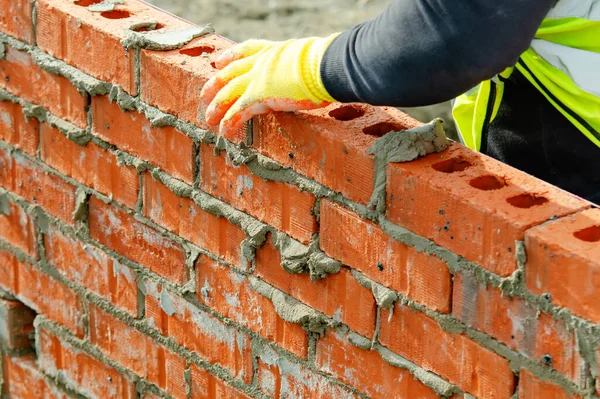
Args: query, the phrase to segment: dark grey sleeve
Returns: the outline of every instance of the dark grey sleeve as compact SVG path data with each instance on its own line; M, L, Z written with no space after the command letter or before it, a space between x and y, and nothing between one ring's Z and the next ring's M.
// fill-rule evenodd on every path
M321 74L326 88L333 98L342 102L362 102L377 105L402 106L406 107L428 105L452 99L517 62L519 57L529 46L537 29L553 5L554 0L394 0L384 13L375 19L360 24L336 38L327 50L321 65Z

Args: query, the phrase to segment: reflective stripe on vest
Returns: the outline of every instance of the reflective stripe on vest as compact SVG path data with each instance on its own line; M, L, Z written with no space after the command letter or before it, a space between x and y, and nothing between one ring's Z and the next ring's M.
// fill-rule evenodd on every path
M515 67L569 120L596 145L600 147L600 0L561 0L549 13L538 30L530 47L520 58ZM453 113L463 144L478 151L481 147L482 132L485 124L490 122L494 119L501 101L504 88L503 80L509 77L514 68L509 68L494 79L484 82L455 100Z

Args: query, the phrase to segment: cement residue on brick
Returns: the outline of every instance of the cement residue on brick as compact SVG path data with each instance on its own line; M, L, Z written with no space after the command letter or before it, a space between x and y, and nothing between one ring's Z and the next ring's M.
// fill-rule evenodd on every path
M109 12L114 10L116 6L117 5L121 5L125 3L125 1L123 0L103 0L102 2L94 4L88 5L87 9L92 12Z
M134 29L138 26L132 26L132 28L126 32L126 37L120 42L127 51L133 48L139 48L157 51L165 51L179 49L194 39L209 34L214 33L214 29L209 25L204 27L192 26L182 30L157 30L145 32L136 32Z
M257 292L272 301L276 311L281 318L285 321L302 325L307 331L319 334L324 334L327 327L331 325L333 321L326 316L302 303L297 300L262 281L250 275L249 279L251 287Z
M392 290L378 283L359 272L355 270L351 270L351 272L354 277L360 285L372 291L375 298L376 302L381 308L388 309L393 309L394 304L399 298L397 294Z
M375 156L375 188L369 204L370 207L376 207L379 212L385 212L385 195L387 176L387 164L391 162L408 162L431 153L443 151L449 145L443 127L443 123L441 119L437 119L429 123L419 127L405 131L391 132L376 140L374 144L369 148L368 153Z

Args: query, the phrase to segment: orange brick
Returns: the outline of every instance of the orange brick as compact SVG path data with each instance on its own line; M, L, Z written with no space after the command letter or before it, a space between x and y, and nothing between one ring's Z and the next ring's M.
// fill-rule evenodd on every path
M146 172L143 176L144 195L143 199L145 216L176 234L213 253L233 264L238 264L242 261L241 254L241 244L247 235L237 226L232 224L225 218L216 216L203 210L194 203L193 199L178 197L163 184L153 179L150 173Z
M567 308L575 314L596 323L600 323L600 304L597 297L600 292L600 209L594 209L560 219L556 221L537 227L526 232L525 243L527 250L527 262L525 266L525 279L527 288L536 295L544 293L550 294L553 303Z
M392 130L406 130L422 124L392 107L374 107L362 104L335 104L323 109L290 113L276 113L255 119L253 147L270 158L342 194L350 199L364 204L368 203L374 190L374 157L366 152L379 136Z
M8 213L3 213L0 210L0 238L35 258L37 257L36 240L36 235L34 222L33 218L24 211L21 207L14 203L8 202Z
M90 398L100 399L104 398L135 399L136 395L135 384L112 368L87 354L76 349L63 342L49 331L40 328L38 337L40 351L38 355L38 360L41 370L50 375L60 375L79 392Z
M446 151L406 163L388 164L387 193L387 216L389 220L435 242L501 276L509 276L517 269L515 240L523 240L525 231L554 217L572 213L590 206L589 204L552 186L481 154L454 143Z
M189 277L187 268L185 264L186 256L185 252L181 245L163 236L157 231L137 221L134 216L120 209L105 203L95 197L91 197L89 201L89 214L90 236L102 244L133 261L147 267L152 271L178 284L185 284Z
M547 399L581 399L580 396L568 394L560 387L549 382L539 380L528 371L524 369L520 370L519 387L519 399L536 399L540 398Z
M30 44L34 44L35 38L34 28L32 19L33 13L34 0L2 0L0 3L0 31Z
M146 316L151 325L155 326L162 334L173 339L177 344L197 353L208 362L218 364L228 369L232 374L248 383L252 380L252 359L251 342L247 336L188 302L172 294L146 279Z
M85 108L87 100L86 96L81 94L65 77L49 73L37 66L31 57L27 52L17 50L6 44L6 57L0 60L0 86L12 93L28 101L42 106L57 116L83 128L87 127L87 119Z
M18 261L15 256L4 250L0 250L0 287L8 291L29 307L48 318L57 322L74 332L78 336L83 336L83 305L79 296L65 285L45 274L35 267L27 263Z
M116 103L111 104L106 96L92 98L92 109L93 133L102 139L116 145L121 149L150 162L176 177L190 184L194 182L194 144L191 138L172 127L165 127L153 128L143 114L135 112L123 112Z
M395 306L391 320L381 320L380 342L394 352L417 364L423 368L437 374L458 386L462 390L479 398L509 399L514 392L515 388L515 381L514 376L509 367L508 361L497 354L481 346L463 335L449 333L441 329L437 322L423 313L413 311L405 306Z
M50 166L62 173L98 191L131 208L135 207L137 200L139 188L139 180L137 172L132 166L118 166L116 156L91 142L85 146L81 146L71 141L59 131L46 124L41 124L41 159Z
M31 309L19 302L15 301L0 299L0 346L10 350L16 350L23 349L33 346L29 338L29 334L33 331L33 321L36 315Z
M54 387L49 385L37 368L36 361L33 356L28 356L24 357L4 357L4 394L13 399L67 399L67 396L60 392Z
M97 248L77 241L63 234L57 228L51 227L44 240L46 252L46 258L50 264L57 268L63 275L73 281L86 287L96 294L105 298L118 307L125 310L135 317L137 316L137 273L113 259Z
M37 119L31 118L25 118L22 107L9 101L0 101L0 139L13 146L22 150L30 155L35 157L39 144L39 123Z
M316 365L323 371L330 374L345 383L372 397L382 397L398 399L411 398L427 399L428 398L435 399L440 398L436 393L412 376L409 371L389 365L382 358L378 352L364 350L353 345L348 339L347 334L335 331L328 331L324 338L317 341Z
M38 166L25 159L16 153L11 158L5 150L0 149L0 186L22 197L26 200L34 204L38 204L52 216L56 217L69 224L73 224L72 213L75 208L75 188L58 177L45 172Z
M256 251L255 268L256 275L270 284L276 287L309 306L329 316L339 320L363 336L372 337L375 329L376 311L376 303L372 292L359 284L348 269L342 268L339 273L330 275L323 279L312 283L308 274L292 274L285 271L281 266L281 254L274 246L270 239L261 248Z
M297 187L284 183L264 180L252 174L245 165L234 167L224 153L215 156L213 146L202 144L200 149L201 169L201 189L218 198L272 226L283 231L294 238L304 243L308 243L317 230L316 219L314 215L315 197L310 193L300 191Z
M97 307L91 303L90 308L90 341L109 357L141 377L147 379L163 389L168 388L171 394L175 394L177 398L181 398L181 385L184 380L185 361L167 350L151 338Z
M141 23L160 22L160 25L169 29L179 30L191 27L188 23L153 8L141 1L129 1L124 5L116 7L114 11L99 13L90 11L84 6L96 2L82 1L78 4L70 0L40 0L37 4L37 43L42 50L95 77L120 86L132 95L137 95L137 88L135 87L134 50L125 51L121 42L130 28Z
M222 52L231 46L231 42L215 34L211 34L193 40L181 49L169 51L154 51L142 50L141 55L141 100L181 119L196 125L203 129L208 129L205 118L206 105L200 102L200 92L205 83L218 71L211 65Z
M16 295L18 274L18 269L22 267L20 261L12 254L6 250L0 248L0 288L4 290L13 295Z
M453 305L452 315L469 326L490 335L514 350L540 361L545 356L551 356L551 366L575 382L579 383L582 360L577 347L575 332L567 328L565 324L554 319L548 313L540 312L520 298L511 298L503 295L500 289L478 282L471 276L467 274L456 274L454 278Z
M319 399L323 398L340 399L358 399L358 396L344 388L331 382L321 375L298 363L293 362L284 357L282 357L268 348L264 348L258 359L257 379L259 388L265 393L275 399L299 398L308 399Z
M193 364L191 365L191 399L217 399L221 398L236 399L250 399L251 397L243 393L228 385L223 381L204 370Z
M200 256L196 266L197 282L197 296L198 300L227 317L232 319L258 333L267 339L275 342L287 350L302 358L306 358L308 349L308 335L299 324L288 323L279 317L271 301L253 290L247 278L243 275L204 256Z
M326 254L358 270L374 280L413 299L433 309L446 313L450 311L450 305L452 281L448 268L439 258L417 251L390 237L377 225L361 218L356 214L327 200L321 202L320 224L320 246Z

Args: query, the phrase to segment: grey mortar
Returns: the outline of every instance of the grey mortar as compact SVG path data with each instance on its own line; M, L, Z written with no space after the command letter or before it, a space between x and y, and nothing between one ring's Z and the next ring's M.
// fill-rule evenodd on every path
M95 4L93 4L88 6L87 9L92 12L109 12L114 10L116 5L119 5L124 4L124 0L105 0L99 3Z
M1 191L0 192L0 214L7 215L5 216L10 216L10 203L8 197L8 193L3 190Z
M6 59L5 58L7 54L7 49L5 44L1 42L0 43L0 60Z
M325 315L311 308L261 280L253 276L249 276L250 286L257 292L268 299L272 302L278 315L284 320L288 322L302 325L306 331L321 335L325 333L326 328L332 326L335 322Z
M386 188L387 175L386 168L387 164L391 162L408 162L434 152L439 152L447 148L448 142L443 127L443 123L441 119L435 119L429 123L413 129L403 131L391 132L376 140L367 152L375 157L375 177L374 190L369 205L370 208L375 208L379 212L385 212Z
M80 188L78 188L76 192L75 208L72 214L73 221L78 221L86 224L88 217L88 206L87 208L88 195L85 191Z
M138 25L133 26L126 32L126 36L120 42L127 51L133 48L145 49L157 51L165 51L179 49L194 39L209 34L214 33L214 29L209 25L204 27L192 26L182 30L156 30L145 32L136 32L132 30L140 26Z
M372 291L375 298L377 304L382 308L390 310L393 310L394 303L399 299L398 295L392 290L378 283L359 272L353 269L352 268L351 272L354 277L360 285Z

